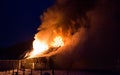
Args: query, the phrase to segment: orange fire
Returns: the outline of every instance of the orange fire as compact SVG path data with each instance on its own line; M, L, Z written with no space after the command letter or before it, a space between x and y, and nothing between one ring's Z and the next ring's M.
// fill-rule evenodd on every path
M30 57L28 58L32 58L38 55L38 54L42 54L44 51L48 50L48 45L47 44L36 39L36 40L33 41L33 50L30 54Z
M60 47L64 45L64 43L61 36L57 36L53 41L51 44L51 46L56 47Z
M43 42L39 41L41 40L35 39L33 42L33 51L31 52L30 53L28 58L31 58L38 57L42 54L48 50L49 50L50 47L60 47L64 46L64 43L61 36L57 36L57 38L56 36L50 44L49 46L47 43Z

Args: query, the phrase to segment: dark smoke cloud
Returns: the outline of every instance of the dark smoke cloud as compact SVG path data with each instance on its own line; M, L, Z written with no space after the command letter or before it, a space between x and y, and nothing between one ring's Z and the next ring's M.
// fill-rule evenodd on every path
M116 1L112 0L108 1L110 0L57 0L55 4L49 8L47 10L41 17L42 23L38 29L40 31L34 36L43 40L47 39L47 43L49 43L56 35L60 35L61 36L64 38L65 46L58 49L51 57L54 60L56 67L63 68L85 69L89 69L90 68L95 69L93 68L101 69L105 69L113 67L114 64L116 64L116 61L119 56L117 53L118 44L117 40L118 40L117 36L118 32L118 22L117 24L116 19L118 20L115 15L118 11L118 5Z
M53 30L56 30L56 32L64 34L65 36L69 35L73 35L76 31L77 32L80 27L89 27L89 26L86 21L88 20L86 14L86 12L93 8L95 5L96 0L90 0L92 1L88 0L57 0L55 5L49 8L48 8L47 12L46 12L41 16L42 24L43 25L41 25L39 30L46 29L52 27Z
M81 50L83 44L86 39L86 34L88 30L90 27L89 23L89 19L87 15L87 12L94 9L95 6L97 2L96 0L57 0L55 4L49 8L47 10L41 17L41 19L42 23L38 29L40 31L36 34L35 38L42 40L44 40L48 43L51 42L51 41L54 37L58 35L62 36L65 43L65 46L60 48L55 52L51 52L51 55L55 54L55 58L52 60L55 60L58 65L66 64L66 67L71 66L74 60L78 60L79 54L79 50L80 52L83 51L78 49L77 47L79 43L80 47ZM60 62L63 58L64 56L64 61L62 62ZM72 56L72 57L69 56L73 55ZM58 63L59 62L61 63Z

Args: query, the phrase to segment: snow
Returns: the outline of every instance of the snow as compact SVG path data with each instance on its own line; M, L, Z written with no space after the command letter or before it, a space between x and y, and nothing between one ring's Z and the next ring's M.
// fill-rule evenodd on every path
M54 75L94 75L96 74L91 74L83 72L75 71L71 71L69 72L67 71L55 70ZM9 70L11 71L6 71L0 72L0 75L12 75L13 74L13 70ZM39 70L32 70L32 75L41 75L41 71ZM31 73L31 69L25 69L25 74L24 75L30 75ZM46 72L50 74L51 75L52 75L52 71L50 70L46 71L48 70L44 71L42 71L42 74L44 75L45 72L46 74ZM23 75L23 72L24 71L18 70L18 75ZM15 75L16 71L17 72L16 68L14 71L14 75Z

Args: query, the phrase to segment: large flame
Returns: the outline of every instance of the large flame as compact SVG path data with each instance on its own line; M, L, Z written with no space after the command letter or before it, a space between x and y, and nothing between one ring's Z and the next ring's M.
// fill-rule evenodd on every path
M42 42L37 39L33 41L33 51L31 52L29 57L27 58L32 58L40 54L41 54L47 50L48 50L48 45L46 43Z
M64 45L64 43L61 36L57 36L53 41L51 44L51 46L56 47L60 47Z
M49 50L50 47L61 47L65 44L64 43L61 36L56 36L58 37L55 37L51 43L50 44L50 45L37 39L36 38L33 42L33 51L31 52L30 53L28 58L31 58L38 57L43 54L45 53L43 52L47 52L45 51Z

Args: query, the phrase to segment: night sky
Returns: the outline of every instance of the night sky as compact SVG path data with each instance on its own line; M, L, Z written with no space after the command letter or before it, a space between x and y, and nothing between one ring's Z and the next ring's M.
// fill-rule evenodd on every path
M1 2L0 21L0 35L1 33L0 40L0 47L5 47L13 45L18 43L21 42L28 40L34 37L34 35L37 31L37 28L40 24L40 15L42 15L44 11L46 11L49 6L53 5L54 1L55 0L4 0Z

